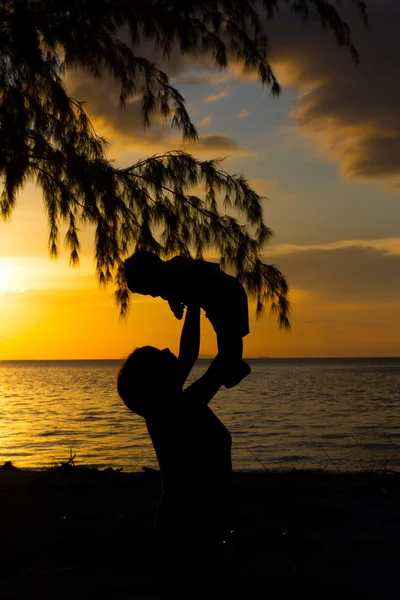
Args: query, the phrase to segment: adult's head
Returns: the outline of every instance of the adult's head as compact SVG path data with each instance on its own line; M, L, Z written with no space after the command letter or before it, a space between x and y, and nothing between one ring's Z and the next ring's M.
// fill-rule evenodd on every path
M137 251L129 258L124 261L124 271L128 286L131 291L155 297L161 294L162 275L164 262L154 253L147 251Z
M117 388L120 396L128 408L146 419L156 414L166 411L180 390L177 381L177 357L167 348L160 350L151 346L144 346L133 351L120 368L117 379Z

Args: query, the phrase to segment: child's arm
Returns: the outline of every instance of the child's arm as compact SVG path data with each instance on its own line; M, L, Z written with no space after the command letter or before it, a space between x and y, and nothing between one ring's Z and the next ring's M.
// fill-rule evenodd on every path
M186 315L180 338L180 345L178 359L178 374L180 386L183 386L189 374L198 358L200 343L200 307L195 305L187 307Z

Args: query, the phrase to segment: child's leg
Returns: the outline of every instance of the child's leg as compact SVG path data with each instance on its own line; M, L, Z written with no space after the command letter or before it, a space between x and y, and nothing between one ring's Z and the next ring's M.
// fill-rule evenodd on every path
M227 363L230 364L239 362L242 358L243 350L243 342L242 338L236 335L228 334L224 332L217 332L217 337L218 353L223 360Z
M251 372L250 366L242 359L243 349L243 341L241 337L217 333L218 355L223 360L224 370L224 387L231 388L236 385Z
M225 367L224 386L230 388L236 385L252 371L249 365L243 361L242 357L243 351L243 337L249 333L248 303L246 293L241 283L233 277L228 277L225 291L219 298L214 310L208 311L206 315L210 321L217 335L218 355L222 360Z

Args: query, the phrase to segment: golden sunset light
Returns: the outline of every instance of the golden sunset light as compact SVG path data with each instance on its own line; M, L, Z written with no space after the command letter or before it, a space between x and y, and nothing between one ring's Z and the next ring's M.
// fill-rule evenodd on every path
M146 47L145 51L165 69L186 99L188 112L199 131L198 141L187 141L156 111L148 128L143 128L140 92L130 97L122 111L119 106L118 87L109 75L95 81L83 70L68 71L65 78L68 92L84 103L95 128L111 142L107 154L123 168L148 155L158 155L175 148L184 149L201 160L224 156L223 170L244 175L257 192L267 197L262 202L265 222L275 234L262 251L262 260L278 267L289 281L292 332L280 331L267 306L263 319L254 320L254 304L250 304L251 332L244 341L247 356L279 356L398 355L400 350L391 332L400 326L395 307L388 312L383 306L399 306L400 241L397 225L400 215L399 178L396 125L398 103L386 109L382 98L370 93L370 61L381 62L368 40L375 35L385 40L380 51L386 62L384 81L391 87L391 74L397 63L390 55L391 28L372 16L386 11L374 3L368 33L358 24L353 35L362 60L356 68L345 51L336 48L333 38L324 34L318 27L299 28L292 19L279 18L271 35L272 64L283 87L280 98L271 97L258 83L256 72L245 72L237 59L232 60L226 72L216 69L207 55L184 56L175 51L166 62L159 51ZM80 223L80 267L69 268L69 252L63 241L69 224L61 221L58 260L48 259L48 223L41 190L31 181L18 191L18 200L10 218L0 224L0 291L3 307L7 307L7 339L0 344L2 360L24 355L33 358L120 358L133 346L148 343L176 348L181 324L172 318L163 302L131 295L129 316L121 320L112 296L116 287L99 288L95 276L94 228L86 222ZM209 356L215 351L215 340L206 320L201 354ZM107 342L99 340L98 320L108 329ZM190 191L204 198L204 188L199 184ZM215 250L206 250L206 255L218 260ZM354 93L350 102L347 88L349 80ZM358 111L357 97L364 108ZM361 313L369 316L362 324ZM20 324L31 322L27 329Z
M0 293L9 290L10 280L9 274L7 270L7 267L2 263L4 262L0 262Z

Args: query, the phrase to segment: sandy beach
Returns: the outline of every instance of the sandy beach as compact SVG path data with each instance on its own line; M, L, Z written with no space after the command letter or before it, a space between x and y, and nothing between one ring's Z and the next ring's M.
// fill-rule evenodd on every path
M349 592L356 598L391 598L396 596L400 561L400 476L395 473L357 473L353 474L299 471L275 473L266 471L255 473L234 473L236 529L230 542L221 547L219 569L221 576L219 597L262 598L275 591L281 598L304 592L309 597L332 597ZM92 598L126 599L131 598L158 598L154 564L151 557L152 522L160 492L160 477L157 471L130 473L109 469L102 471L66 465L43 471L23 471L6 464L0 470L1 599Z

